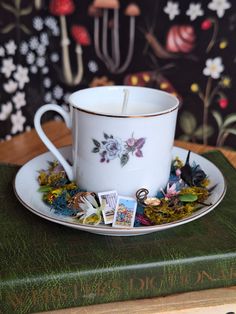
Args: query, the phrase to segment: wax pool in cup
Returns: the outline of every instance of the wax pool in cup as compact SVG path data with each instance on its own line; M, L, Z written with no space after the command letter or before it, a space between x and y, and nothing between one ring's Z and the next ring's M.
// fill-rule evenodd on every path
M171 96L166 93L150 89L126 87L117 87L105 89L101 87L94 90L93 88L88 91L80 91L73 94L70 99L71 104L75 107L85 111L99 114L109 116L145 116L154 115L172 110L176 102Z

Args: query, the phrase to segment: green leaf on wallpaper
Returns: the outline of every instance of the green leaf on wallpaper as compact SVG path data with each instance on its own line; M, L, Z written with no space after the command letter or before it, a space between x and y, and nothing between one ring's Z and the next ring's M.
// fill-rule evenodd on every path
M236 127L235 129L233 128L229 128L225 129L225 132L235 135L236 135Z
M186 134L183 134L179 136L178 139L179 140L186 141L190 141L191 140L191 136Z
M197 125L197 122L193 114L187 111L184 111L180 116L180 126L181 128L186 134L191 135L194 131Z
M21 0L15 0L15 5L18 10L20 9L21 4Z
M234 113L232 114L231 114L227 116L226 117L224 122L223 125L224 128L233 123L236 123L236 114Z
M212 114L215 119L219 129L220 127L221 129L222 123L223 125L223 121L222 117L218 111L213 110L212 113Z
M20 27L22 31L23 31L27 34L31 34L31 32L25 25L21 24Z
M32 7L30 6L21 10L20 11L20 15L22 16L30 14L32 11Z
M0 30L1 33L5 34L11 31L15 26L16 25L12 23L10 24L9 24L4 27Z
M198 139L202 139L203 137L203 125L201 125L201 127L200 125L194 133L194 136ZM214 131L213 127L209 125L206 128L206 132L205 136L208 138L213 135Z
M15 15L16 17L17 15L17 10L12 6L4 2L2 2L1 5L5 10L9 11Z

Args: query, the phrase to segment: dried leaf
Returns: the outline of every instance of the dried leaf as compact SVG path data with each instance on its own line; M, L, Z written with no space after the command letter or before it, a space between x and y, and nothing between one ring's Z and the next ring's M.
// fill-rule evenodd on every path
M184 195L179 195L179 200L183 202L194 202L198 199L197 195L191 194L182 194Z
M39 187L38 192L40 192L45 193L50 191L51 189L52 191L52 187L51 186L47 186L43 185L45 186L40 186L40 189Z

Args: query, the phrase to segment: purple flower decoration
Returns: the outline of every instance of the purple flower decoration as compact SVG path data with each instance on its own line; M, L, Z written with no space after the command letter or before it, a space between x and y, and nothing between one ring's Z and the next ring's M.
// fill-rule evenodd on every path
M128 163L130 156L128 155L134 155L133 154L137 157L143 157L143 154L142 149L145 143L145 138L141 138L137 139L134 138L133 135L129 139L124 141L119 138L115 137L112 135L108 136L105 132L104 134L104 138L101 142L95 139L92 139L93 142L95 146L92 151L94 153L99 153L100 157L100 162L107 162L107 163L114 159L119 158L122 167Z

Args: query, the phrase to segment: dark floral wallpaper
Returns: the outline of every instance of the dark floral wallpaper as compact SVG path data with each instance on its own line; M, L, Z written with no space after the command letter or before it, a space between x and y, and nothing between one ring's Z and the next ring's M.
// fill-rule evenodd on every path
M45 103L57 103L67 108L67 98L73 91L92 86L122 84L153 87L176 94L181 100L181 107L179 113L176 138L201 143L236 148L236 92L234 88L236 75L236 0L199 0L193 1L175 0L171 1L151 0L34 0L0 0L0 140L9 140L12 136L31 129L33 125L33 117L37 109ZM59 119L59 117L46 117Z

